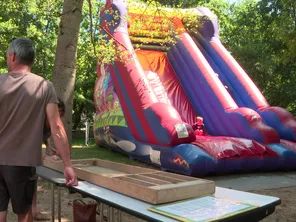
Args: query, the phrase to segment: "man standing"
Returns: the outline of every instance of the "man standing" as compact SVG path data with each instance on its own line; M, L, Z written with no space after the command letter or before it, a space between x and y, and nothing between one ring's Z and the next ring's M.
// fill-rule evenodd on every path
M7 210L9 200L11 200L13 210L18 216L18 222L32 222L31 206L36 184L35 170L35 166L42 165L41 158L41 147L43 139L43 130L45 118L48 120L50 127L54 143L57 148L64 163L64 174L67 185L72 186L77 185L77 177L71 165L69 144L64 127L59 115L57 96L52 84L41 77L32 73L31 70L35 57L35 49L32 41L25 38L18 38L11 41L7 54L8 75L0 75L0 222L6 222Z

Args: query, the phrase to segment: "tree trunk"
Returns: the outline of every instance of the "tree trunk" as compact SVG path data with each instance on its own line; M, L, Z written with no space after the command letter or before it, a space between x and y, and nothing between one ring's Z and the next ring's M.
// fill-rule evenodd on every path
M73 103L74 91L76 72L76 66L77 48L79 32L80 28L80 24L82 20L82 10L83 0L64 0L63 11L61 18L58 38L57 43L55 62L54 66L53 81L52 81L56 90L58 97L62 99L65 102L66 110L65 116L63 121L66 129L70 145L72 144L72 115Z

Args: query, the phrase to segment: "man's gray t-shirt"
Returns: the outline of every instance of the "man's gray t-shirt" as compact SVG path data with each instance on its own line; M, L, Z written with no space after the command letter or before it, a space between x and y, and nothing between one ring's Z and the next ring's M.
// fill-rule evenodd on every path
M52 84L41 77L32 73L15 73L11 72L6 75L0 75L0 165L29 166L37 166L42 164L41 159L42 151L43 131L46 114L46 105L52 103L57 104L58 102L55 90Z

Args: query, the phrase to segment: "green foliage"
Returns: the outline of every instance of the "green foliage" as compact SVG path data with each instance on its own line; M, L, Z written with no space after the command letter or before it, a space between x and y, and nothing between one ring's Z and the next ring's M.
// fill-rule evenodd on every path
M272 105L284 107L296 114L296 94L294 88L296 81L296 41L296 18L295 14L296 6L294 0L281 0L273 1L263 0L260 2L253 0L246 0L240 4L231 6L230 11L231 26L226 36L221 37L226 42L229 49L251 77L263 92L268 101Z
M47 78L50 78L52 71L54 58L55 56L56 38L58 30L59 18L59 14L62 7L62 0L34 1L25 0L19 1L7 0L0 3L0 41L1 39L0 48L0 61L1 73L7 72L6 68L6 52L8 45L13 37L20 37L24 36L32 39L35 43L38 58L33 69L33 71Z

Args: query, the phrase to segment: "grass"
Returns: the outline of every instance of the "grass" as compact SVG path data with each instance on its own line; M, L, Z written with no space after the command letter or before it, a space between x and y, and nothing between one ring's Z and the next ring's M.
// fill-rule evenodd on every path
M95 158L113 161L116 162L126 164L139 166L143 167L154 168L156 168L146 163L131 159L126 155L118 152L112 151L106 148L102 147L98 147L95 143L93 139L89 141L89 146L85 145L85 140L84 133L82 132L74 133L73 134L72 144L71 155L71 159L82 159ZM43 149L45 149L45 145L43 143Z
M108 149L103 147L99 147L95 144L93 140L89 142L92 145L86 146L85 143L85 139L83 134L74 134L73 137L72 143L71 158L74 159L80 159L95 158L113 161L116 162L132 165L136 165L137 166L153 168L153 167L145 163L135 160L130 159L127 155L122 154L118 152L112 151Z
M95 145L91 145L93 146L87 146L78 148L78 147L72 149L71 155L72 159L79 159L96 158L114 161L117 162L125 163L134 165L137 161L135 161L131 159L127 156L117 152L114 152L102 147L98 147Z
M85 139L83 138L77 138L73 137L72 142L72 147L75 148L81 148L81 147L85 146Z
M93 146L87 146L72 148L71 155L71 159L81 159L96 158L106 160L108 160L120 163L138 166L143 167L154 168L156 168L146 163L131 159L128 156L118 152L112 151L108 149L103 147L99 147L95 145L91 145Z

